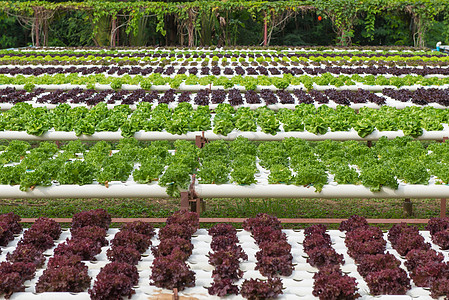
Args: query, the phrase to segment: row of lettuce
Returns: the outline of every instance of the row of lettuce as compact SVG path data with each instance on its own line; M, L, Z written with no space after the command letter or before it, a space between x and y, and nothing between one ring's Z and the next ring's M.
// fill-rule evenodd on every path
M243 185L257 183L256 174L260 174L261 170L258 165L268 170L268 184L292 184L300 186L313 186L318 193L331 179L339 184L362 184L374 192L380 191L383 186L397 189L400 181L410 184L428 184L433 175L436 183L449 184L448 159L449 143L438 143L424 144L409 137L397 138L393 140L382 138L372 147L354 141L338 142L329 140L314 143L294 138L288 138L280 142L268 142L256 143L240 137L230 143L220 140L210 142L200 149L190 142L177 139L172 145L165 141L157 141L145 146L131 138L124 139L114 146L103 141L95 143L87 152L86 145L77 140L67 143L59 149L57 144L52 142L43 142L37 147L32 148L29 143L22 141L12 141L7 145L2 146L3 151L0 155L0 161L3 165L0 175L0 185L20 185L20 189L24 191L37 186L49 186L56 182L60 184L91 184L95 181L106 186L113 181L128 181L131 175L136 183L146 184L156 181L172 196L179 196L179 189L187 189L192 180L191 175L195 174L200 183L209 184L220 184L233 183Z
M213 86L227 88L231 88L235 86L241 86L248 90L255 90L259 87L273 86L277 89L285 89L291 86L304 86L308 91L315 86L352 86L357 84L401 87L414 85L429 86L433 85L438 86L449 84L449 77L436 77L438 76L427 77L420 75L391 76L377 75L362 75L358 74L350 75L334 75L330 73L324 73L316 76L306 75L295 76L291 74L285 74L281 77L275 77L267 75L260 75L253 77L247 76L235 75L230 78L226 76L207 75L199 77L196 75L178 74L172 77L164 76L159 73L153 73L147 76L126 74L119 77L102 74L88 75L84 76L76 73L70 74L55 74L51 75L47 74L38 76L30 75L25 76L21 75L11 76L0 74L0 85L27 85L27 89L32 90L35 85L60 85L64 84L81 85L85 85L89 88L95 89L95 84L110 85L111 89L120 90L125 84L139 86L143 89L149 90L154 86L169 86L172 88L179 88L182 84L186 86Z
M207 76L212 75L216 76L223 75L232 76L236 75L247 76L267 75L278 76L286 74L290 74L295 76L306 75L317 75L330 73L336 75L350 75L354 74L369 75L388 75L402 76L411 74L425 76L445 76L449 75L449 70L446 66L442 67L428 66L410 67L398 66L385 66L379 65L350 67L346 66L319 66L307 67L297 66L291 67L286 64L278 68L277 63L271 65L267 64L260 65L252 62L250 67L248 63L242 63L240 67L236 62L231 65L222 62L221 67L214 63L210 68L208 62L201 63L199 67L197 63L190 64L184 61L181 67L169 66L165 64L156 67L148 66L134 66L130 67L118 66L72 66L68 67L56 66L48 66L24 67L12 66L0 67L0 74L11 76L22 75L28 75L39 76L45 74L72 74L87 75L96 74L115 75L120 76L126 74L147 76L153 73L156 73L170 76L184 74L203 76Z
M141 280L136 266L153 243L152 239L156 234L152 224L136 221L125 224L110 242L106 239L107 231L111 223L111 215L103 209L79 212L73 216L69 239L59 243L55 248L55 242L61 237L61 226L49 218L39 218L22 236L14 250L7 253L5 262L0 263L0 293L8 299L15 293L25 291L25 281L34 279L37 269L43 268L46 260L43 252L54 248L46 266L35 287L36 293L55 292L70 292L75 293L88 291L92 300L130 298L135 292ZM372 295L405 295L411 288L411 278L415 286L429 288L433 299L449 294L448 262L444 262L444 254L433 249L420 233L417 227L403 223L394 225L388 232L388 238L394 250L386 251L387 243L382 232L378 227L370 226L363 217L353 216L340 224L340 231L346 232L344 240L348 255L355 261L358 273L362 276ZM241 294L246 299L272 299L284 293L282 279L290 277L295 269L292 248L278 218L260 212L255 218L245 219L242 228L251 233L260 250L255 254L257 270L269 280L245 279L240 287L235 283L243 278L244 273L240 268L240 263L249 259L238 239L236 229L228 224L217 224L208 230L211 239L208 263L213 266L212 276L213 284L207 289L210 295L224 296ZM151 268L150 285L171 290L176 288L180 291L195 286L196 276L187 263L193 249L192 236L199 227L198 214L185 211L178 211L168 218L165 225L158 232L159 245L150 249L154 257ZM314 274L313 295L325 300L342 299L355 299L360 297L357 279L342 272L341 266L345 264L344 255L336 252L332 245L333 242L324 225L314 225L304 230L303 248L307 256L307 263L319 270ZM13 213L0 215L0 246L7 246L14 238L14 234L22 234L21 218ZM426 227L430 232L432 241L443 250L449 249L449 218L432 218ZM92 286L86 261L93 261L108 244L107 256L109 261L100 271ZM408 275L402 267L397 255L404 257Z
M301 132L306 131L319 136L328 132L346 132L354 129L362 139L375 131L396 131L401 130L406 135L417 137L423 135L423 130L430 131L440 131L445 129L444 124L449 124L449 110L433 108L429 106L422 108L415 106L398 109L388 106L384 106L379 109L364 107L357 111L347 106L338 106L334 109L324 105L317 108L312 104L305 104L297 105L295 110L284 108L275 111L262 106L253 111L248 107L235 108L229 104L219 104L217 108L213 110L206 106L200 106L194 110L191 104L186 102L180 103L173 109L163 103L153 107L149 102L140 102L134 111L127 105L117 105L110 109L103 102L90 109L80 106L72 108L69 104L61 104L50 110L45 107L34 107L30 104L24 103L18 103L8 110L0 113L0 131L23 131L29 134L39 136L49 131L68 132L75 132L76 136L85 135L91 135L97 132L116 132L120 130L122 137L132 137L137 132L160 132L164 131L174 135L181 135L190 132L211 130L216 134L226 136L232 132L261 132L274 135L279 132Z
M285 52L228 52L224 51L208 52L193 51L159 52L155 51L126 53L124 52L117 53L99 52L85 52L79 51L70 53L70 51L43 51L32 52L32 51L23 52L11 51L3 51L0 54L0 61L46 62L51 61L79 61L83 62L96 63L104 61L109 61L113 63L151 62L196 61L200 62L205 61L211 61L248 62L250 63L254 61L259 63L266 62L321 62L360 61L411 62L415 61L432 62L448 62L448 57L442 53L436 52L358 52L342 51L336 52L308 51L300 52L296 51L291 53Z

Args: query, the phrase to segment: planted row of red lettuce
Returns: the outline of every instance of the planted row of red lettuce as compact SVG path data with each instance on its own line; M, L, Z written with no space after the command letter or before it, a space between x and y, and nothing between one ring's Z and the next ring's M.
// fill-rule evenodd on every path
M73 53L48 51L30 52L26 51L4 53L0 54L0 58L5 56L12 57L19 57L23 58L28 57L36 57L36 55L44 55L50 57L61 57L61 55L69 57L83 57L90 55L97 57L111 58L129 57L174 58L205 58L207 57L212 58L215 56L219 58L240 58L238 57L247 58L270 57L274 58L293 57L302 57L306 58L319 56L322 57L339 57L343 56L348 57L358 57L362 56L371 58L376 57L413 57L417 56L424 57L431 57L444 56L444 53L434 53L430 54L420 53L393 52L369 53L362 53L358 52L352 53L347 51L343 53L334 51L320 52L313 51L297 53L282 53L278 52L260 53L249 51L246 53L219 53L218 51L212 52L193 52L178 52L183 49L177 49L178 53L162 53L155 51L151 51L127 53L115 53L83 52ZM239 49L232 48L233 52L234 51Z
M326 233L326 226L321 224L308 227L304 232L305 238L303 243L304 251L308 256L307 262L320 270L314 276L313 295L324 300L351 299L355 299L359 297L356 279L347 275L343 275L340 265L344 264L343 255L337 253L332 246L330 235Z
M181 92L171 89L163 93L159 93L156 91L149 92L142 89L134 91L106 91L84 90L77 88L68 91L58 90L48 93L43 89L37 89L30 93L12 88L7 88L0 91L0 103L16 103L35 100L36 103L49 104L56 104L65 103L95 105L104 102L108 104L125 104L129 105L136 104L140 102L159 103L173 103L192 102L197 105L206 105L223 103L227 100L231 105L236 106L245 104L264 104L268 105L279 104L299 104L303 103L310 104L314 103L323 104L327 104L331 101L341 105L349 105L353 103L374 103L382 106L387 100L383 97L362 89L355 91L346 90L342 91L331 89L321 92L314 90L307 92L301 89L295 89L292 93L282 90L274 91L267 89L263 89L258 93L251 90L242 92L237 89L223 90L214 90L204 89L194 93L187 91ZM441 98L448 93L446 90L438 90L432 92L442 94ZM449 104L442 100L437 102L442 105L449 105ZM429 99L429 103L433 100Z
M47 267L38 281L36 285L36 292L82 292L89 288L91 283L91 278L88 274L88 268L83 261L90 260L96 260L95 256L101 252L101 247L108 245L106 238L106 232L111 222L111 216L103 209L79 212L72 217L71 238L60 244L54 249L54 256L50 258Z
M237 66L232 68L215 66L211 67L204 66L199 68L195 67L181 67L176 70L173 66L146 67L135 66L131 67L105 66L79 66L81 67L72 66L67 68L61 67L39 66L41 67L0 67L0 74L11 75L32 75L37 76L45 74L78 74L87 75L94 74L125 75L139 75L146 76L155 73L166 75L183 74L208 76L213 75L217 76L222 75L282 75L286 74L299 75L318 75L327 73L334 74L346 74L350 75L355 74L384 75L388 74L396 76L414 74L423 76L430 75L449 75L449 69L445 67L409 67L405 68L401 67L383 66L353 67L328 66L322 67L267 67L263 66L251 67L247 67Z
M122 299L122 297L131 297L135 292L133 287L137 285L139 280L139 275L136 266L141 259L141 254L147 250L151 245L151 239L155 234L153 226L151 224L140 221L136 221L124 225L111 242L111 247L107 252L107 257L111 262L101 269L96 278L93 288L88 291L92 300Z
M183 290L186 288L195 286L195 274L185 262L192 253L193 247L191 240L192 235L196 232L199 227L199 217L197 213L182 210L175 213L167 219L166 226L160 229L158 234L160 243L157 247L153 247L152 251L155 258L152 265L152 273L150 279L150 284L160 288Z
M260 249L256 254L256 269L264 276L268 277L268 280L253 279L245 280L242 285L241 290L241 295L246 298L251 299L268 299L275 298L282 293L283 285L280 276L290 276L294 269L292 261L293 257L291 253L291 245L288 243L286 234L282 230L282 225L278 219L265 213L260 213L254 218L248 218L243 223L243 228L247 231L249 231Z
M410 281L405 270L401 269L399 260L389 253L385 253L386 247L386 242L383 236L383 232L377 227L369 226L365 218L358 216L352 216L347 220L342 222L339 229L346 232L345 243L348 249L347 253L356 261L358 272L363 276L370 290L370 293L374 295L404 295L411 288Z
M427 105L431 103L435 103L444 106L449 106L449 89L428 88L428 89L423 88L419 88L415 91L411 91L406 89L398 89L398 90L387 88L382 90L383 94L395 100L402 102L411 102L418 105Z
M441 296L447 296L449 293L449 264L443 261L445 256L430 248L430 244L425 242L424 238L419 232L417 227L402 223L393 226L390 230L388 236L393 247L400 255L405 256L406 262L404 263L407 268L412 279L415 285L419 287L430 288L432 298L437 298ZM432 218L428 223L427 228L431 234L433 242L445 249L447 245L444 241L444 234L440 235L438 233L446 231L449 224L448 219Z
M248 257L240 245L237 245L239 241L237 237L237 232L235 228L228 224L217 224L208 231L212 238L210 246L214 252L208 252L209 262L215 268L212 273L213 283L208 289L209 295L216 295L220 297L233 294L237 295L239 291L238 285L233 284L243 277L243 271L239 269L240 260L247 260Z
M43 252L48 249L54 247L54 240L59 238L61 232L61 228L59 224L52 220L47 218L38 218L32 226L28 230L24 232L23 236L18 243L14 251L7 254L7 262L0 263L0 293L7 299L15 292L25 291L24 281L33 279L35 275L36 269L43 266L45 259ZM11 213L0 216L0 225L4 232L3 239L3 246L13 239L13 234L18 234L23 230L19 223L20 217Z

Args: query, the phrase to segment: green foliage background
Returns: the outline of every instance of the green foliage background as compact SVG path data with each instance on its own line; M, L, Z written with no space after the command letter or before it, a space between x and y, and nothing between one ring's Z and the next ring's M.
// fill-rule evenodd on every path
M0 48L9 48L33 45L32 30L36 7L54 12L48 20L47 46L112 46L111 35L112 21L116 19L118 37L115 46L188 45L187 26L194 26L192 46L206 46L261 45L263 41L263 28L264 18L268 21L269 33L272 29L270 45L289 45L293 46L310 45L398 45L435 47L436 42L449 43L449 3L445 0L363 0L357 3L351 0L258 1L233 0L215 1L169 1L113 1L89 0L76 2L58 1L0 1ZM285 17L286 22L274 28L270 27ZM189 12L195 12L194 17L189 20ZM319 22L318 16L323 17ZM61 8L61 4L68 5Z

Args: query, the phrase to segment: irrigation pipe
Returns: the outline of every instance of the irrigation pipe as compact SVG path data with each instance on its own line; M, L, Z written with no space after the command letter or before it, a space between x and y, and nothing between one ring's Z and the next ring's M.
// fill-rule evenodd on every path
M354 129L347 131L328 132L322 135L318 135L308 132L279 132L275 135L259 132L244 132L235 130L226 136L216 134L209 130L204 132L204 137L209 140L234 140L238 137L241 136L253 141L281 141L286 138L291 137L312 141L321 141L328 140L345 141L349 140L362 141L376 141L385 136L388 139L405 136L402 130L396 131L375 131L364 138L360 137ZM30 135L23 131L0 131L0 139L13 140L40 141L70 141L74 140L89 141L117 141L124 138L120 131L112 132L97 132L92 135L84 135L76 136L75 132L63 132L59 131L47 132L40 136ZM197 136L201 136L203 132L199 131L188 132L187 134L178 135L165 132L148 132L140 131L134 134L135 139L142 141L171 140L169 141L184 140L195 141ZM439 131L427 131L423 130L423 135L417 137L417 140L433 140L440 141L449 136L449 129Z
M203 198L415 198L449 198L449 185L400 185L398 189L394 190L390 188L383 188L378 192L371 192L368 188L361 185L333 185L329 184L324 186L321 192L315 192L315 187L308 187L282 184L241 186L233 184L225 184L221 185L209 184L196 184L195 191L198 197ZM149 184L141 184L111 183L108 188L98 184L90 184L81 186L75 185L64 185L45 187L37 187L32 190L24 192L19 190L19 186L0 185L0 193L3 198L146 198L150 197L159 198L168 198L165 188L159 186L155 183Z

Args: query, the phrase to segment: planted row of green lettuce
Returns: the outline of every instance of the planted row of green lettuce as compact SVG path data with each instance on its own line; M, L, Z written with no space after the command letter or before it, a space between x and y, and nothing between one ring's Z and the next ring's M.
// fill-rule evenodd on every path
M180 84L190 85L217 86L225 88L231 88L237 85L243 86L247 90L254 90L259 86L269 86L273 85L278 89L285 89L291 85L296 86L303 85L307 89L312 89L314 84L321 86L350 86L359 83L367 85L378 85L382 86L389 85L398 87L414 85L420 85L424 86L449 84L449 77L440 78L436 77L426 77L419 75L407 75L403 77L390 77L369 75L363 76L356 74L350 76L342 75L333 75L329 73L325 73L321 75L313 76L306 75L296 76L289 74L284 74L283 77L274 77L263 75L259 75L256 77L242 76L238 75L232 77L208 75L209 76L199 77L195 75L178 74L173 77L169 77L163 76L159 73L154 73L148 76L135 75L137 76L124 75L120 77L108 76L101 74L83 76L73 73L71 74L54 74L56 75L27 76L19 75L12 77L4 75L0 75L0 85L26 85L25 88L32 90L36 84L46 84L57 85L64 84L85 85L89 88L95 89L95 84L106 84L117 90L122 88L122 84L140 85L142 89L150 90L153 85L168 85L172 88L179 88Z
M37 147L32 148L29 143L21 141L12 141L7 145L1 147L0 161L2 168L0 175L0 185L20 185L20 189L24 191L35 186L48 186L55 182L62 184L89 184L95 181L106 186L112 181L127 181L131 175L137 183L145 184L156 180L159 185L167 188L168 195L179 196L179 188L187 189L195 172L200 183L211 184L233 183L246 185L256 183L255 175L259 172L257 164L270 171L267 179L270 184L292 184L300 186L313 186L318 193L329 180L329 174L333 174L333 180L340 184L362 184L375 192L386 186L397 190L399 180L412 184L428 184L430 176L435 176L438 183L449 184L449 143L433 143L426 145L409 137L397 138L393 140L381 139L371 147L354 141L338 142L329 140L315 143L290 137L280 142L255 143L240 137L231 142L219 140L208 143L204 148L199 149L191 142L179 140L172 145L166 141L159 141L143 144L132 138L122 140L114 147L103 141L96 143L89 148L78 140L67 143L59 149L56 143L43 142Z
M212 53L190 52L165 53L149 52L119 53L93 53L89 52L67 53L60 53L40 52L32 53L28 52L24 53L15 52L0 54L0 61L24 61L28 62L39 61L79 61L88 62L111 61L116 63L162 61L183 61L187 60L194 61L218 61L220 60L258 62L284 61L287 62L314 61L318 62L355 61L386 61L390 62L399 61L403 62L410 61L449 61L449 57L439 54L422 52L402 53L384 52L386 53L368 52L340 52L336 53L322 52L298 52L296 50L294 54L284 53L250 53L230 52Z
M166 132L179 135L194 131L204 131L211 130L215 133L226 136L234 130L249 132L261 131L273 135L280 131L289 132L297 132L306 131L316 134L324 134L329 131L348 131L353 128L357 131L360 137L365 137L375 130L384 131L393 131L402 130L405 135L416 137L423 135L423 129L427 131L440 131L444 129L443 124L449 124L449 109L439 109L428 106L423 108L413 106L402 109L386 106L376 109L364 107L357 111L347 106L337 106L336 110L325 105L316 107L312 104L301 104L296 106L294 110L283 108L275 111L262 106L253 111L248 107L235 108L229 104L219 104L217 108L213 110L206 106L199 106L194 110L191 104L186 102L179 103L177 107L172 109L165 103L154 106L147 102L140 102L134 111L127 105L118 105L111 109L103 102L90 109L82 106L72 108L68 103L60 104L51 110L44 107L34 107L30 104L24 103L18 103L9 110L0 112L0 131L24 131L29 134L38 136L50 130L66 132L73 132L77 135L91 135L97 132L115 132L120 130L123 137L132 137L137 131L154 132L168 131Z

